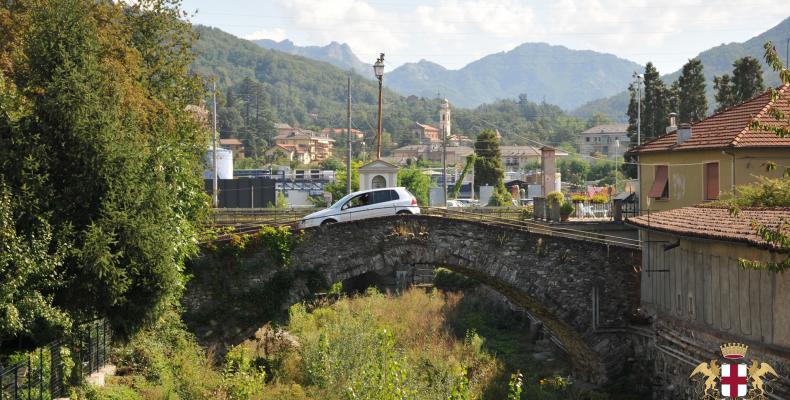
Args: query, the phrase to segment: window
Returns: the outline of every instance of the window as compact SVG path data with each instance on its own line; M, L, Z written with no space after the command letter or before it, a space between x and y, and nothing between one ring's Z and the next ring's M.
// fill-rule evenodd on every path
M705 197L706 200L717 200L719 197L719 164L720 163L716 162L704 164Z
M606 154L610 153L609 152L609 150L608 146L603 146L602 148L602 152Z
M669 199L668 186L668 166L655 166L654 171L654 181L648 196L651 198L660 199Z
M399 200L399 196L396 190L390 190L390 194L391 200Z
M390 190L381 190L373 192L373 204L386 202L391 201L391 197Z
M341 209L344 210L350 208L360 207L365 206L371 204L371 193L364 193L350 199Z
M380 175L376 175L372 180L371 185L372 183L372 188L377 189L387 187L386 180L384 177Z
M590 142L590 137L585 137L586 142Z

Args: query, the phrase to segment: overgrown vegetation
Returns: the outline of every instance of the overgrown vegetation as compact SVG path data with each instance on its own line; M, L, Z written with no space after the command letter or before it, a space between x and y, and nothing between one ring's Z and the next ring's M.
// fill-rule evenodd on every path
M514 329L507 317L484 311L485 307L461 294L410 290L395 298L370 290L364 296L342 299L330 304L324 303L314 308L301 303L290 308L290 320L281 328L266 324L250 339L232 348L219 364L212 363L213 354L206 354L184 327L175 312L169 312L151 328L142 331L114 354L114 361L118 367L118 376L111 378L106 388L84 388L77 396L92 399L372 399L541 399L588 398L594 394L578 391L564 375L567 367L562 360L536 362L524 349L529 349L526 330ZM482 331L473 330L480 323ZM517 368L521 371L511 380Z
M185 259L196 252L196 222L205 213L207 203L200 178L201 158L208 137L187 107L202 100L202 82L189 72L193 34L175 0L146 0L131 2L99 2L80 0L26 0L0 3L0 182L3 199L3 245L10 248L1 255L0 344L32 343L61 334L70 321L107 317L118 335L127 336L154 319L178 297L185 283L181 271Z

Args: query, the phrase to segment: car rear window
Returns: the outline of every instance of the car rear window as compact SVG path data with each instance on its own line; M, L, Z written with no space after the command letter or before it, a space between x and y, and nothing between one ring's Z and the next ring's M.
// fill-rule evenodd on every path
M394 190L390 190L389 193L390 191L391 200L398 200L399 198L399 194Z
M377 191L373 192L373 203L379 203L391 201L391 190L379 190L381 191Z

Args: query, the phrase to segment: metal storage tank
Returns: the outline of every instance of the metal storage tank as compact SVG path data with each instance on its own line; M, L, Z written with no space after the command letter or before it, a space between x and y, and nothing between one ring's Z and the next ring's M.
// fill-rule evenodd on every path
M233 179L233 154L231 150L221 148L217 148L217 167L218 179ZM213 179L213 153L212 149L208 149L205 155L205 159L207 168L204 173L204 179Z

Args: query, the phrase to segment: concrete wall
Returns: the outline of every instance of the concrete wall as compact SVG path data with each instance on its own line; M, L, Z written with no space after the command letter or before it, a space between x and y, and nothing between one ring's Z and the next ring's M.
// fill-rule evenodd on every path
M736 150L734 154L735 171L733 175L733 156L729 153L723 154L721 150L664 152L659 154L640 155L640 172L641 176L640 202L643 215L648 208L652 211L659 211L689 206L705 202L704 167L701 163L719 162L719 178L720 198L726 198L733 190L733 184L737 186L755 182L758 176L780 178L785 168L778 168L774 171L766 172L764 164L769 160L781 165L790 165L790 151L786 148L771 150ZM649 205L647 197L654 180L655 164L669 164L669 199L665 200L649 199ZM678 165L680 164L696 164L694 165Z
M745 258L766 261L777 260L781 257L775 253L734 243L681 239L680 246L664 252L663 245L674 242L675 237L642 231L643 247L641 290L642 305L651 312L687 322L693 326L728 334L744 340L783 348L790 352L790 274L778 274L765 271L744 270L738 266L738 258Z

